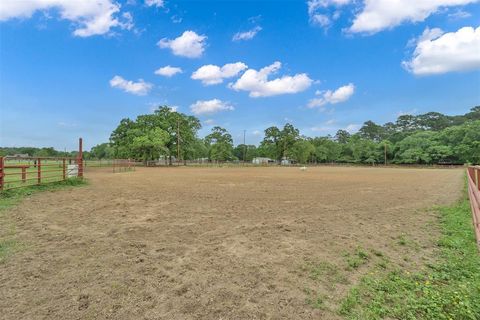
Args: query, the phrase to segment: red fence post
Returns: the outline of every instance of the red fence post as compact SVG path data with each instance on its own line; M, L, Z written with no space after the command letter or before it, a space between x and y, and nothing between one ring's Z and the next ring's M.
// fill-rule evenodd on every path
M67 159L63 158L63 180L66 180L66 160Z
M39 158L37 158L37 180L38 184L41 184L41 159Z
M4 186L4 158L2 157L0 157L0 191L3 190Z
M83 178L83 139L81 138L79 138L79 148L77 160L78 170L78 176L79 178Z

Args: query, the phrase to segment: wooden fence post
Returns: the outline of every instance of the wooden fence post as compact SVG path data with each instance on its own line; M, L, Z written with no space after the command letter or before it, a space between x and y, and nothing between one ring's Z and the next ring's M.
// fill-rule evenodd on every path
M22 183L26 183L27 181L27 166L22 166L21 169Z
M5 176L4 169L4 158L2 157L0 157L0 191L3 190L4 186L4 174Z
M37 158L37 183L40 184L41 184L41 159L39 158Z

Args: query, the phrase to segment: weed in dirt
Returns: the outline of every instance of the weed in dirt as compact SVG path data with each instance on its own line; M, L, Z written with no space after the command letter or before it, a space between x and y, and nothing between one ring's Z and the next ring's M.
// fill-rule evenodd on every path
M331 263L322 261L323 262L315 263L316 264L311 263L307 265L306 269L309 273L310 278L313 280L319 280L325 283L332 285L336 283L346 284L348 281L345 275L341 272L337 266Z
M399 238L397 242L398 244L402 246L406 246L407 245L407 241L406 236L402 234Z
M361 266L365 264L369 260L370 256L366 251L360 248L357 248L355 252L352 254L347 254L346 257L347 266L346 269L348 270L357 269Z
M307 302L305 303L309 305L313 308L318 309L324 309L325 307L325 298L321 295L308 288L305 288L304 291L307 297L305 301Z
M471 223L471 214L468 200L464 197L461 201L452 206L439 209L442 236L438 243L440 251L437 261L427 265L427 270L422 272L410 273L397 266L395 270L373 275L369 274L362 278L359 284L352 288L341 304L339 314L349 319L381 319L385 318L398 319L480 319L480 257L478 253Z

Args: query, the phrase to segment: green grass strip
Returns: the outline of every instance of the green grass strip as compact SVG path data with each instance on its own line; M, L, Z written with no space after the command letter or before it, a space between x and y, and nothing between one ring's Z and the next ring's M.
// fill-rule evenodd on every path
M480 256L476 245L469 202L464 191L464 197L452 206L439 208L442 235L438 243L440 249L438 258L435 263L429 265L426 272L409 273L398 268L380 276L366 275L358 285L352 288L340 306L339 313L347 319L429 319L435 320L450 319L460 320L467 319L480 319Z

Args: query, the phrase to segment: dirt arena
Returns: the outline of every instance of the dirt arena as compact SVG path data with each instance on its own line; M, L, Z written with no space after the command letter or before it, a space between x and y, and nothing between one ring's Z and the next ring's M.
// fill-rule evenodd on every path
M34 194L5 214L16 227L16 237L22 247L0 265L0 318L5 319L337 319L336 304L380 256L409 268L421 268L434 254L434 241L438 235L437 216L430 208L459 199L463 185L463 171L458 169L403 169L320 167L302 171L297 168L139 168L134 172L114 174L105 169L87 171L88 186ZM349 269L346 259L358 249L379 253L357 268ZM317 264L335 266L323 274L312 276L310 266ZM313 296L324 296L325 306L316 309L309 300ZM398 239L413 244L399 246Z

